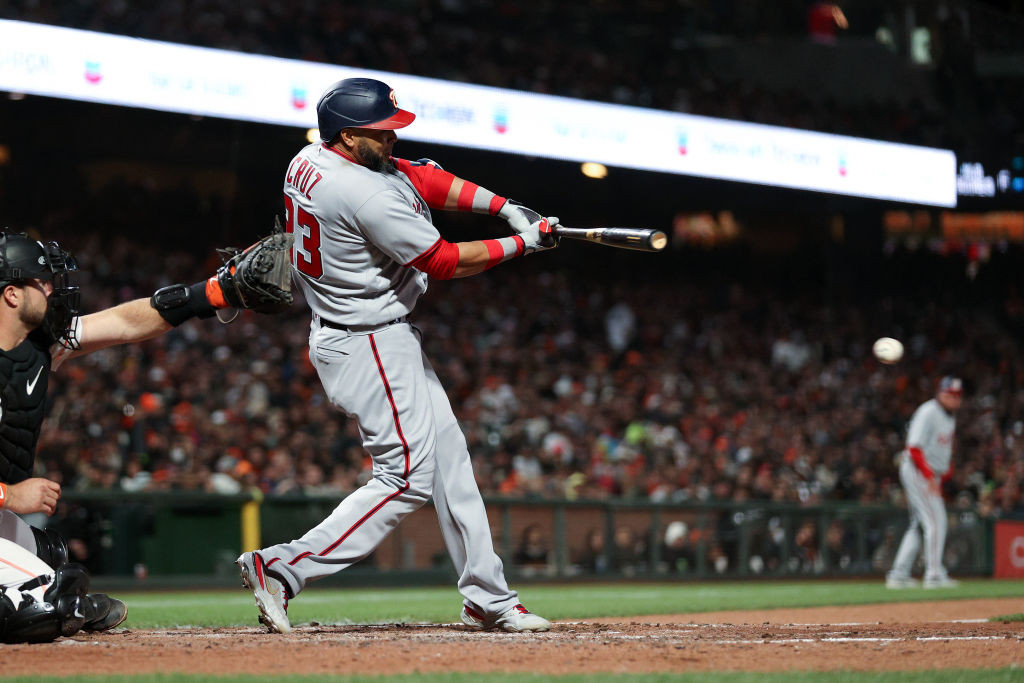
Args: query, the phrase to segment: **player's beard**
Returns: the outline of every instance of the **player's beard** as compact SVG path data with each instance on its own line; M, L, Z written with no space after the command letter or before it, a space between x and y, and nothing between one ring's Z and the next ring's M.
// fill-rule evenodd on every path
M46 305L41 308L37 306L23 306L19 308L19 316L20 320L25 327L30 330L34 330L42 325L46 317L47 309Z
M370 147L369 143L361 139L356 141L356 150L363 165L373 171L380 172L388 172L393 171L394 167L390 157L380 154Z

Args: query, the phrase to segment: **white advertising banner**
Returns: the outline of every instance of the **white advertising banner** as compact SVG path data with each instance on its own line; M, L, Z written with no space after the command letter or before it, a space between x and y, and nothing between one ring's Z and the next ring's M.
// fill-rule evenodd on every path
M358 75L379 78L394 87L400 106L418 115L416 121L402 132L401 137L426 142L577 161L593 161L613 166L946 207L956 206L956 159L952 151L528 93L383 72L201 48L0 19L0 90L308 128L316 127L315 104L321 92L334 81Z

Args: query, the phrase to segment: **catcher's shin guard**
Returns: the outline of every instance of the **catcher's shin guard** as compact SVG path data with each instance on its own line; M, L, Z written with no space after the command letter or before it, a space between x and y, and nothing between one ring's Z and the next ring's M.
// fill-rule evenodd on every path
M61 635L61 622L53 605L47 602L39 602L26 593L17 609L8 597L0 591L0 643L38 643L51 642Z
M89 577L84 567L76 563L71 563L57 569L53 581L44 594L44 600L54 606L61 623L61 634L65 636L72 635L84 627L86 616L82 611L83 606L82 602L85 598L89 583Z

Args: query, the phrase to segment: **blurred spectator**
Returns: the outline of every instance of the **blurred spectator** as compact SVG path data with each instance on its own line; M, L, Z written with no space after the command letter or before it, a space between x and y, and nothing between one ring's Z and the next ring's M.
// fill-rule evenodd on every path
M850 572L854 565L854 550L851 546L852 538L847 532L841 520L833 520L827 528L823 545L825 555L827 559L823 567L823 571Z
M882 572L886 572L890 569L895 558L901 536L902 535L894 525L886 525L881 543L875 549L871 558L871 570L877 573Z
M690 544L688 536L689 531L685 522L677 520L667 525L664 535L664 546L662 550L662 560L670 572L679 573L693 572L695 566L694 550Z
M821 573L824 568L819 547L816 520L812 519L807 519L800 524L794 536L794 551L790 561L790 570L799 573Z
M604 531L595 528L588 531L584 538L585 545L580 551L576 564L585 572L595 574L603 574L608 572L612 569L605 547Z
M518 546L513 557L513 564L529 573L543 573L549 569L550 559L550 550L549 545L544 536L543 529L537 524L530 524L524 529Z
M807 27L808 35L812 41L829 45L835 44L838 30L846 30L849 26L845 15L840 7L834 3L815 0L809 4L807 19Z
M634 532L631 527L623 525L616 528L614 535L614 542L612 550L612 568L628 576L646 570L647 561L646 546L643 538Z

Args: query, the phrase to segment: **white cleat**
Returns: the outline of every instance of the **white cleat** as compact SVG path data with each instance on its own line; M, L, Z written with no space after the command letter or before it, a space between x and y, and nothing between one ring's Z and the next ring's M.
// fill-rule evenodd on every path
M499 629L510 632L540 632L550 630L551 624L548 620L530 612L521 604L517 604L495 618L489 619L472 608L464 606L461 615L462 622L471 628L478 630L486 630Z
M920 587L920 582L910 577L888 576L886 579L886 587L889 589L903 589L916 588Z
M940 577L927 577L924 579L923 586L926 589L932 589L955 588L960 585L958 581L947 576Z
M277 579L267 575L262 558L255 552L245 552L235 562L239 566L243 585L254 592L256 604L260 612L259 621L272 632L287 634L292 630L287 613L288 601L287 593L282 583Z

